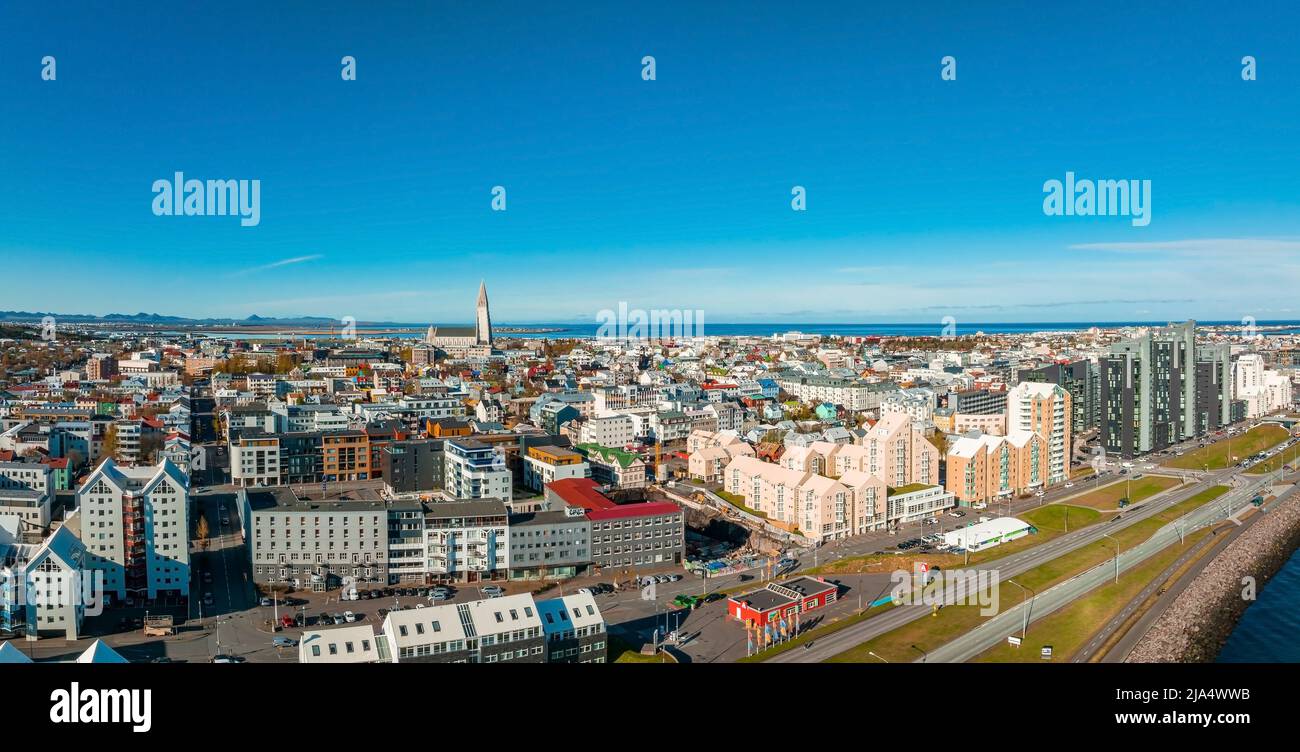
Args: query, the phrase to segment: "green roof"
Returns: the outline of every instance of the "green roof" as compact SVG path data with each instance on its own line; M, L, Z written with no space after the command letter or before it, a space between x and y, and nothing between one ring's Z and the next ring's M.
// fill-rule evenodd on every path
M609 447L593 443L577 444L575 448L586 455L597 454L606 462L617 462L621 467L626 468L640 459L636 454L621 449Z

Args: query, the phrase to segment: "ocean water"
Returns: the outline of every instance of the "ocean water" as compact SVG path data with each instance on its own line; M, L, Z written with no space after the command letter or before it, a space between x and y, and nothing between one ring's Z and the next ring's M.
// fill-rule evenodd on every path
M713 323L706 320L698 333L704 336L738 336L765 337L793 331L828 336L939 336L947 334L969 335L981 332L988 334L1081 331L1096 326L1103 328L1117 328L1133 326L1160 326L1169 322L1078 322L970 323L958 322L953 330L945 331L942 322L919 323ZM545 332L495 332L496 338L594 338L600 329L601 324L594 322L501 324L497 326L515 326L556 330ZM1285 330L1269 329L1260 333L1269 336L1300 332L1300 321L1259 321L1261 327L1286 326ZM278 333L223 333L210 336L250 340L283 339L286 335ZM375 335L404 339L423 339L425 324L402 325L418 331ZM1224 321L1197 322L1203 326L1240 326L1240 322ZM689 336L697 333L693 327L682 334ZM368 327L379 330L385 327ZM363 323L358 328L367 328Z
M1249 606L1218 656L1217 663L1287 663L1300 662L1300 551L1296 551L1274 578L1257 592L1258 600Z

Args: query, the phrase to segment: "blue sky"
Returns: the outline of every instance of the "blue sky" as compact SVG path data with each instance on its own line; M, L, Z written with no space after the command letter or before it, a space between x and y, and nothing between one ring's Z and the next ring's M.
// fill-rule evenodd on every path
M1001 3L925 3L909 9L865 3L593 3L554 5L518 2L424 3L386 12L363 3L227 3L201 9L24 3L0 13L0 264L0 308L91 313L146 311L188 316L313 315L419 322L469 321L479 279L487 279L496 322L594 320L597 310L618 306L702 309L712 321L1053 321L1295 318L1300 280L1300 147L1294 135L1300 109L1300 13L1288 3ZM233 217L157 217L151 211L151 184L181 169L188 177L261 179L261 224L245 228ZM1152 221L1138 228L1122 217L1048 217L1042 212L1043 182L1072 170L1081 178L1152 180ZM508 211L489 210L493 185L508 189ZM42 56L56 56L58 81L40 80ZM1258 59L1258 81L1241 81L1242 56ZM358 81L340 80L343 55L356 56ZM807 212L789 208L794 184L808 190ZM957 58L957 81L940 81L940 59ZM641 80L641 56L656 56L657 81Z

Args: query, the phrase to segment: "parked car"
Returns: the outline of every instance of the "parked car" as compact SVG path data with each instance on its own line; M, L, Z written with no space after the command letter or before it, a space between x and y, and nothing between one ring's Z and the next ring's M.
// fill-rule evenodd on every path
M343 615L337 614L332 614L332 620L333 624L338 625L345 624Z
M482 588L482 592L486 595L491 598L499 597L504 595L504 589L496 585L490 585Z
M333 623L333 617L327 613L323 612L318 615L317 620L317 624L321 626L329 625Z
M266 597L262 597L259 602L259 605L263 607L273 607L273 599Z
M273 646L277 648L291 648L297 646L297 642L291 638L282 636L275 636L272 641Z
M351 611L344 611L344 621L347 623L354 623L357 619L356 615Z

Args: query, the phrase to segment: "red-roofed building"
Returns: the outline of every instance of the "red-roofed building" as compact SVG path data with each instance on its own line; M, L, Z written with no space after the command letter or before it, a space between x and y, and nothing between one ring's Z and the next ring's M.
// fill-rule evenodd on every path
M601 492L596 482L588 478L572 478L552 482L545 486L547 504L561 503L586 510L586 517L591 523L590 557L596 566L630 570L667 564L682 564L685 556L684 540L685 518L683 510L674 503L663 501L636 502L620 505Z

